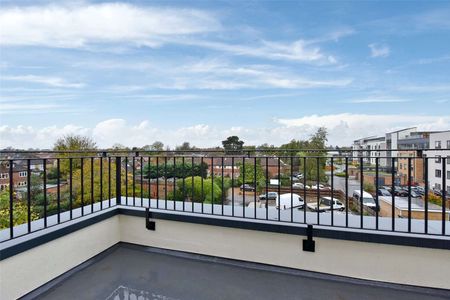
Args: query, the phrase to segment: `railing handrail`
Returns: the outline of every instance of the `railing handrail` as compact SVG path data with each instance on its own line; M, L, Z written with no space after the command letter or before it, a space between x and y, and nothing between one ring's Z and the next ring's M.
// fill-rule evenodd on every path
M307 149L301 148L293 149L273 148L269 149L246 149L236 150L214 149L204 149L182 150L155 150L135 149L131 150L123 149L97 149L75 150L15 150L0 150L0 154L12 154L16 153L27 154L47 154L82 153L94 153L98 154L117 153L221 153L244 154L254 152L305 152L309 153L314 152L405 152L428 151L450 151L450 148L426 148L404 149L399 148L393 149L319 149Z

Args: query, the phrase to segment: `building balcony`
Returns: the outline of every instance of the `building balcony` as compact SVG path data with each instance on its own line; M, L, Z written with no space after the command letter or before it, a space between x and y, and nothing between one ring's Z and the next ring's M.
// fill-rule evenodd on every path
M208 172L221 158L230 156L220 152L190 153L111 153L101 152L97 154L48 153L48 159L55 159L54 169L44 164L42 172L28 172L26 191L14 184L13 165L4 152L4 161L9 162L9 186L15 188L2 191L0 243L0 299L32 298L53 299L71 298L84 299L346 299L404 298L435 299L450 297L450 259L450 210L445 187L437 197L425 185L423 197L414 197L420 189L409 184L399 193L395 183L380 185L380 159L375 160L374 192L367 190L364 165L359 167L363 174L357 178L345 173L353 159L346 155L329 157L326 153L300 157L295 154L277 156L251 153L234 158L236 176ZM277 185L270 185L271 167L278 178ZM376 191L383 186L385 191L391 186L393 194L381 195ZM22 153L22 161L29 166L29 153ZM51 190L46 188L50 183L57 186Z

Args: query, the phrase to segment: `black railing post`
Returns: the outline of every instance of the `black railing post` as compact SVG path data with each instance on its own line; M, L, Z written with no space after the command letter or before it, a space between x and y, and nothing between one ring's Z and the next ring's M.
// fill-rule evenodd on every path
M122 204L121 201L121 157L116 157L116 204Z
M14 236L14 228L13 230L14 224L14 214L13 210L14 208L13 204L14 196L14 186L13 173L13 169L14 161L10 159L9 164L9 174L8 172L9 180L9 222L10 238L12 239Z
M306 233L307 239L305 240L303 240L303 251L311 252L315 252L315 242L313 239L313 226L314 225L308 224L306 229Z

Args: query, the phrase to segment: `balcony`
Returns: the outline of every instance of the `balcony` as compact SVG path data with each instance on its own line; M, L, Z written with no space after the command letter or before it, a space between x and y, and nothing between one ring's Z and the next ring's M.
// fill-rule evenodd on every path
M246 299L302 298L361 299L361 285L367 298L410 298L431 299L449 297L450 239L448 190L431 191L427 171L422 187L413 186L410 179L403 188L392 182L381 184L381 158L377 158L369 176L364 166L364 157L358 157L359 165L355 165L348 153L330 156L325 152L312 152L305 156L297 156L299 151L272 153L262 151L228 154L217 151L200 151L196 153L170 152L101 152L95 153L49 152L37 159L32 152L2 153L8 187L2 193L2 218L0 267L2 299L29 298L62 299L70 296L83 299ZM26 188L16 183L23 178L14 175L18 171L26 173ZM426 157L408 157L409 167L415 159L428 164ZM31 169L32 161L42 161L42 170ZM368 191L368 178L373 181L374 191ZM350 169L361 170L360 176L351 175ZM379 189L388 192L390 187L392 193L381 195Z

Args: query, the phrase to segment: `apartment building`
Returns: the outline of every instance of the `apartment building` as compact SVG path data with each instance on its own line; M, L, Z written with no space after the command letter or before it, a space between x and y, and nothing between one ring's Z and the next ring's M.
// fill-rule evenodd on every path
M419 185L423 186L425 178L424 177L424 160L420 157L422 157L422 150L416 150L414 151L398 151L397 156L398 154L397 172L398 178L399 176L401 184L408 184L408 180L409 172L411 172L411 185Z
M388 167L396 167L396 165L392 165L392 161L391 158L394 157L394 158L398 156L398 155L397 151L391 149L399 149L399 144L403 144L399 141L406 139L412 133L417 131L417 127L409 127L411 128L407 128L387 133L386 134L385 136L386 140L386 149L390 151L386 151L387 160L386 163Z
M367 137L359 139L354 141L352 148L353 152L353 158L357 160L361 157L363 157L363 162L367 164L376 165L376 158L380 159L379 160L379 166L384 167L387 165L386 157L385 153L386 147L386 137L370 136L372 137Z
M430 133L430 149L434 149L426 152L427 157L429 157L428 161L428 165L429 187L439 190L446 188L448 194L450 190L450 130L445 131ZM445 186L443 186L443 180L445 176Z
M396 141L399 151L396 151L398 159L397 162L397 173L399 177L402 177L401 182L408 183L408 175L411 171L411 183L414 185L424 185L425 180L424 171L425 166L422 158L423 154L423 149L429 148L430 144L430 135L434 132L424 131L413 131L411 130Z
M445 174L446 179L446 187L448 192L450 185L450 164L449 159L446 159L445 173L442 164L442 157L450 157L450 130L446 131L420 131L415 127L411 127L387 133L384 137L373 136L355 140L353 144L353 156L355 160L359 161L360 157L364 157L364 163L369 164L375 164L376 157L379 157L379 166L389 168L393 167L396 171L396 178L403 184L408 183L408 175L411 171L411 183L415 185L425 185L425 165L424 160L420 158L425 155L435 159L428 159L428 176L430 188L442 189L442 181ZM424 151L424 149L436 149L436 151ZM392 166L392 158L397 158ZM448 151L441 150L446 148Z

